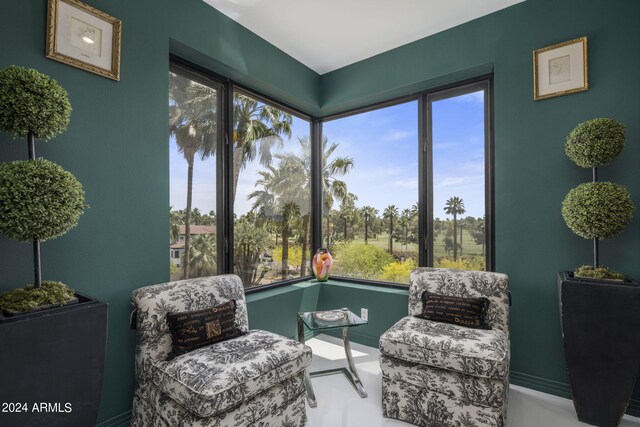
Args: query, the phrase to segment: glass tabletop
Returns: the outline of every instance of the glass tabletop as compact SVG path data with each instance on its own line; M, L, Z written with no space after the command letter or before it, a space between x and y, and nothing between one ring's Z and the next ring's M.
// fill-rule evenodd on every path
M305 312L298 313L299 317L310 330L322 330L336 328L365 325L369 323L345 308L340 309L323 311Z

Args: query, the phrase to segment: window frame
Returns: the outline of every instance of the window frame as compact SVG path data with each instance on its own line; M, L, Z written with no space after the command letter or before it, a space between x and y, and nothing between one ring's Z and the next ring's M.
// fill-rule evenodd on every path
M431 124L432 114L432 103L438 101L479 91L484 91L484 125L485 217L485 271L495 271L494 220L494 155L493 132L493 76L489 75L437 89L427 91L422 95L424 108L421 120L425 120L422 127L424 144L421 157L423 164L423 174L426 170L426 186L423 178L418 182L424 186L420 190L420 211L424 228L420 232L424 241L421 250L420 266L433 266L433 240L427 237L433 235L433 222L435 210L433 204L433 128Z
M494 166L493 73L410 94L325 116L313 116L299 110L176 55L169 54L169 70L203 84L220 86L223 90L219 100L222 111L222 137L217 140L216 176L217 254L218 274L230 274L234 273L233 248L233 151L232 141L233 123L233 96L236 91L278 108L301 119L309 122L309 135L311 143L311 222L310 255L322 245L322 163L320 142L322 138L322 127L325 122L417 100L418 104L418 138L417 151L418 161L419 245L418 266L433 266L431 243L427 237L432 233L433 221L433 192L431 128L429 124L431 102L475 91L479 88L485 91L484 103L485 131L485 197L486 269L491 272L495 270ZM405 284L338 276L332 276L331 280L406 290L409 286ZM309 275L245 289L246 295L306 281L314 277Z
M419 252L418 263L419 267L433 267L433 241L429 238L433 233L433 225L434 211L433 206L432 127L430 123L432 102L473 92L484 90L484 109L485 181L485 213L486 271L495 271L494 202L494 187L493 92L493 73L480 76L437 87L412 94L325 116L319 119L321 125L325 122L368 112L416 100L418 101L418 130L419 140L417 145L418 167L418 196L419 212L418 221L419 235L418 248ZM382 281L340 276L331 276L332 280L392 288L407 289L408 285Z
M176 55L170 54L169 59L169 71L174 72L199 83L210 86L214 85L221 88L221 94L218 98L222 114L222 128L221 137L217 140L216 172L216 241L217 249L216 258L218 267L217 274L234 274L233 246L234 226L233 173L233 147L231 142L233 138L233 98L236 91L253 98L260 102L269 104L298 118L309 122L309 135L312 147L318 146L314 136L317 132L317 125L313 117L301 111L291 107L268 96L253 90L234 81ZM312 160L311 228L311 245L308 253L313 254L317 246L314 221L317 216L314 203L317 196L314 191L314 177L315 165L319 159L314 159L314 149L312 148ZM249 294L305 281L314 278L312 273L305 276L284 280L270 284L255 287L245 288L245 294Z

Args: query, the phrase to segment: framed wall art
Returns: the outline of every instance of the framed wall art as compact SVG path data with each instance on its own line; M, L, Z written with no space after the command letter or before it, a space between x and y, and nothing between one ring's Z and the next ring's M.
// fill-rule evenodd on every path
M47 57L96 74L118 81L120 76L120 61L121 21L78 0L49 0L48 9L46 51Z
M535 50L533 54L534 100L539 100L588 90L587 36Z

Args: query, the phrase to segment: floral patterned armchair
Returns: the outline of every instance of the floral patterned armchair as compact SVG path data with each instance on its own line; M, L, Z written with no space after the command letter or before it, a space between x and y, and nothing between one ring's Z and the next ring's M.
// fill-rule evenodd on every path
M222 275L166 283L137 289L132 294L132 302L136 316L137 342L135 359L136 363L136 385L133 404L132 427L196 426L207 427L268 425L286 427L303 426L306 422L303 371L311 362L311 348L295 341L267 331L249 330L244 288L240 278L234 275ZM236 325L243 334L238 337L205 346L167 361L171 348L171 337L166 321L166 313L197 310L221 304L232 299L236 301Z
M509 333L509 305L508 276L499 273L427 268L418 268L412 272L409 294L409 316L402 318L380 337L380 360L382 371L382 404L384 417L402 420L419 426L440 427L467 426L471 427L490 426L505 427L509 377L510 346ZM491 330L475 329L453 324L436 322L416 317L422 312L422 293L426 290L433 293L458 297L487 297L490 302L486 317Z

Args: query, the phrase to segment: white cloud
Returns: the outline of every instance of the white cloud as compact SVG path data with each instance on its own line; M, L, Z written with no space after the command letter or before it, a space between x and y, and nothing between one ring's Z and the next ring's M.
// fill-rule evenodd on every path
M391 131L382 139L387 142L392 142L401 140L406 138L411 135L411 133L406 131Z
M484 186L484 175L470 175L468 176L449 176L439 180L436 178L437 183L435 188L446 188L453 187L458 188L468 186L473 186L480 185Z
M451 98L454 102L463 103L480 104L481 106L484 102L484 91L475 92Z
M447 177L438 183L437 187L441 188L445 187L456 186L462 184L466 180L462 177Z
M412 189L417 189L418 187L418 180L416 179L407 179L403 180L397 180L392 183L393 187L405 188Z

